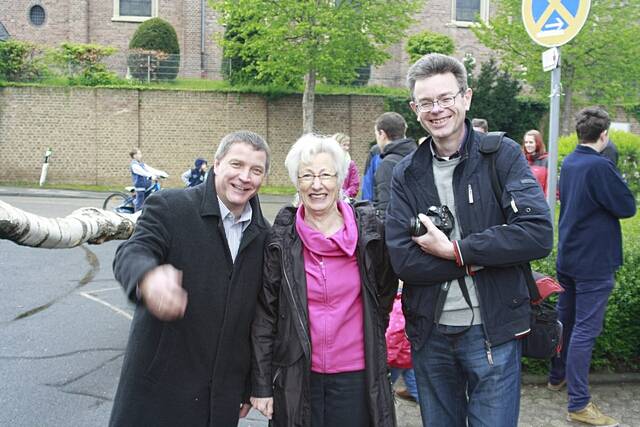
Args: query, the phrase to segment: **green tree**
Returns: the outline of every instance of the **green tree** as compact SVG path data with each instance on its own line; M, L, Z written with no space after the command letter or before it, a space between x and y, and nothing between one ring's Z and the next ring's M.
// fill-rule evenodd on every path
M152 18L140 24L129 43L129 47L132 51L128 59L128 64L134 77L142 80L146 79L149 74L147 69L153 69L153 75L162 80L174 80L178 74L180 62L180 49L177 35L175 30L169 22L159 18Z
M258 79L267 78L279 85L298 86L304 82L303 105L303 132L314 131L314 111L315 87L318 79L334 82L351 82L357 75L357 69L364 64L381 64L390 57L386 50L389 46L401 39L420 3L416 0L399 0L391 2L380 0L284 0L280 1L264 0L209 0L209 5L220 13L220 23L233 28L233 33L219 40L228 56L241 58L248 72L255 72Z
M473 97L468 117L480 117L488 120L490 129L504 131L518 142L527 130L539 128L540 121L547 109L547 105L543 102L521 97L522 84L507 72L500 70L494 59L482 63L480 72L474 75L474 65L468 60L464 62L468 72L468 84L473 90Z
M406 50L410 57L411 63L415 62L423 56L430 53L438 53L446 55L452 55L455 49L455 45L452 39L445 35L436 33L429 31L425 31L408 37Z
M640 30L640 1L592 0L590 14L583 28L575 38L561 48L561 78L563 91L561 133L566 134L570 132L571 112L575 106L582 106L586 104L601 104L611 108L617 105L636 105L640 92L640 83L638 79L640 72L640 44L636 38ZM541 54L546 48L537 45L529 38L521 18L522 0L496 0L497 12L488 23L479 22L473 30L480 41L491 49L506 69L516 76L524 79L541 99L549 95L550 75L541 69Z

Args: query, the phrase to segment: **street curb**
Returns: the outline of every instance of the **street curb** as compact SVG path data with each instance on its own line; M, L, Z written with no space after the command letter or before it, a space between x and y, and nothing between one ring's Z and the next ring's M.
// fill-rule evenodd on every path
M104 199L115 191L109 191L101 192L95 191L73 190L47 189L12 187L0 187L0 197L36 197L59 198L69 198L80 199L84 198L97 199ZM287 204L293 199L293 195L279 195L259 194L260 202L266 203Z
M631 383L640 383L640 373L591 373L589 376L589 382L592 384L608 384ZM529 385L546 385L548 381L548 377L544 375L522 374L522 383Z
M78 190L39 189L25 188L3 187L5 188L0 188L0 197L32 197L55 198L68 198L81 199L85 198L96 199L104 199L112 192L94 192Z

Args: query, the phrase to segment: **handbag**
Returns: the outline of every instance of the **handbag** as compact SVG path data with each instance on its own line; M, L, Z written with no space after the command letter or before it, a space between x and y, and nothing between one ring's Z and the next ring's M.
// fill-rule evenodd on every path
M530 264L526 263L525 270L530 296L531 311L530 332L523 338L522 347L522 356L539 359L547 359L558 356L562 350L563 340L563 326L559 319L554 305L546 298L555 293L563 292L564 290L558 282L552 278L531 271Z
M545 299L554 293L562 292L563 288L553 278L532 272L529 262L522 264L525 275L529 292L531 308L530 331L523 337L522 356L540 359L548 359L559 355L562 348L563 330L563 325L558 319L555 306ZM495 155L499 148L505 135L505 132L489 132L482 139L480 145L480 152L487 157L490 163L490 175L492 188L497 202L500 204L503 189L497 173Z

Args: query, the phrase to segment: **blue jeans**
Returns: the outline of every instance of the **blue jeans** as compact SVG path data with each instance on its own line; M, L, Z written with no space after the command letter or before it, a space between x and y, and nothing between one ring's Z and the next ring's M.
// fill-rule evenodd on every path
M144 205L145 195L145 191L136 191L136 196L134 200L134 211L137 212L142 209L143 203Z
M568 410L573 412L584 408L591 399L588 379L592 353L596 338L601 334L608 298L614 286L614 279L613 274L604 279L582 280L572 278L558 273L557 278L564 288L564 292L560 293L557 305L558 316L564 327L563 332L564 343L560 357L552 358L549 381L556 385L566 378L568 393Z
M465 327L442 326L434 327L429 338L420 349L412 348L412 358L418 386L422 419L425 426L462 427L470 426L511 427L517 426L520 400L521 344L520 340L513 340L492 348L493 365L489 364L484 344L485 340L482 325L472 326L467 332L457 335L445 334L459 331Z
M400 368L391 368L391 380L392 384L395 383L399 376L402 375L407 390L414 399L419 402L418 392L417 387L415 375L415 371L411 368L406 369Z

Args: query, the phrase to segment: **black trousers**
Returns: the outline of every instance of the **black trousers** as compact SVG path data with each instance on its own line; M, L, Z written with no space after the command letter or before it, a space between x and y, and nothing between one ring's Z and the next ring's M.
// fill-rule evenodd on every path
M311 427L370 427L370 412L367 401L368 392L366 389L365 370L351 372L332 374L311 373Z

